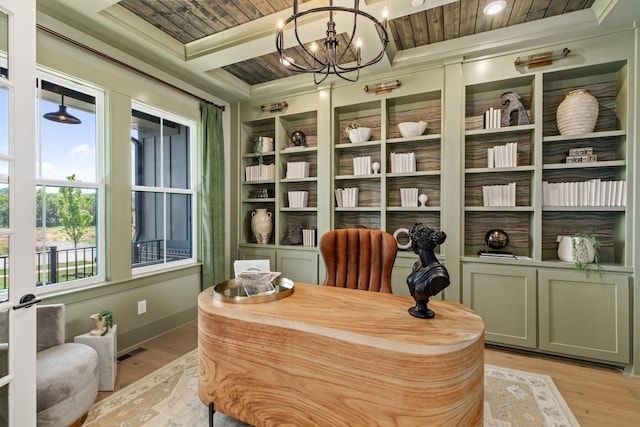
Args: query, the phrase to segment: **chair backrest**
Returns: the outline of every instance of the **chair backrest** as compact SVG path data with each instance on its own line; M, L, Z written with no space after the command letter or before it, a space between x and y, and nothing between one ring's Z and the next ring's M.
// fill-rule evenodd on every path
M38 352L65 342L65 308L64 304L51 304L47 305L37 305L37 350Z
M323 257L326 269L326 277L324 285L380 292L392 293L391 278L392 269L397 253L397 242L391 234L380 230L353 228L348 228L329 231L323 235L320 244L320 250Z

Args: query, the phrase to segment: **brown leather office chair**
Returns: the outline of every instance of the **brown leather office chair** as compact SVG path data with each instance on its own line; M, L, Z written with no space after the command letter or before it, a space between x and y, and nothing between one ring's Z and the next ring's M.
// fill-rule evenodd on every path
M320 250L326 266L326 276L325 285L379 292L392 293L391 280L391 275L397 252L397 243L391 234L379 230L369 229L349 228L335 230L325 233L322 237L320 244Z

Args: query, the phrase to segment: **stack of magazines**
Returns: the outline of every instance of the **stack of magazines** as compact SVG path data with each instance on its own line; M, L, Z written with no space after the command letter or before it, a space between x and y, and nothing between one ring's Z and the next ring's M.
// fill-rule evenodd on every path
M484 250L480 250L478 253L479 257L484 258L497 258L516 259L516 257L510 252L500 251Z

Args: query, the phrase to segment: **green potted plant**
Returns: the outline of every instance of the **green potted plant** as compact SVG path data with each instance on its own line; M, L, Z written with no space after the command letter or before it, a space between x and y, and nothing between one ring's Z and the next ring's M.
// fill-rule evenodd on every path
M263 153L266 152L273 151L274 147L273 146L273 138L262 136L257 136L255 140L253 147L253 152L258 158L259 164L262 165L263 163Z
M559 244L558 249L558 256L560 260L568 262L573 262L576 269L583 271L588 275L593 266L600 276L602 275L600 261L600 243L594 234L579 233L569 236L558 236L557 240Z
M93 314L89 317L93 320L95 327L89 334L97 336L102 336L106 335L113 326L113 316L111 310L101 310L99 313Z

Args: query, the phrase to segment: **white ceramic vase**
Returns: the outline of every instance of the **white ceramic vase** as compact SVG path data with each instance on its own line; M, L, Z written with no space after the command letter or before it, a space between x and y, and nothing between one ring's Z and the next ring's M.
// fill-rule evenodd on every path
M360 142L364 142L368 141L371 135L371 128L365 127L361 127L349 130L349 138L352 143Z
M262 150L259 151L263 153L274 151L274 145L273 138L269 137L260 136L256 142L257 143L262 142Z
M272 218L272 213L267 211L267 209L257 209L250 215L252 216L251 223L251 229L257 243L262 244L268 244L271 236L273 227Z
M580 263L584 264L593 262L595 258L595 250L591 241L582 237L560 235L557 237L558 247L558 257L561 261L570 262L575 262L574 255L574 243L576 249L575 256Z
M568 93L562 102L558 106L556 114L557 127L561 135L573 135L589 133L593 132L599 115L599 105L597 99L585 89L576 89Z

